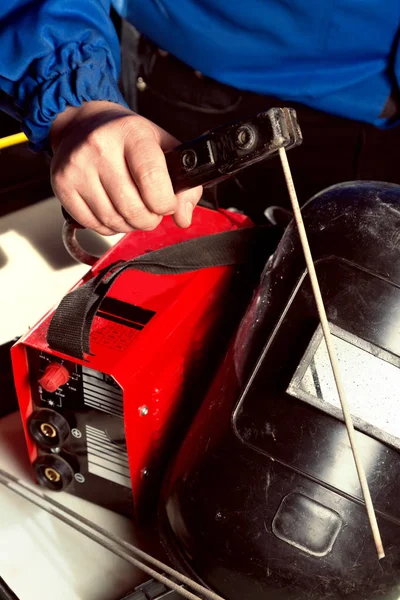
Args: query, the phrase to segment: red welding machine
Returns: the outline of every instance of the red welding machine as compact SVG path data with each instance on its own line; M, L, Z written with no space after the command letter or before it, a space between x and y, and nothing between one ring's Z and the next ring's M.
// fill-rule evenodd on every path
M249 298L249 265L257 255L261 267L278 242L272 230L253 227L249 220L237 213L198 207L194 212L192 227L179 229L168 216L154 232L135 232L127 235L95 263L83 279L79 281L56 309L50 312L13 347L12 354L15 383L30 457L36 481L51 490L63 490L124 514L137 513L148 501L183 427L193 415L205 393L226 343ZM167 162L175 188L181 189L213 180L275 153L279 147L291 147L301 142L293 111L274 109L247 121L215 131L167 154Z

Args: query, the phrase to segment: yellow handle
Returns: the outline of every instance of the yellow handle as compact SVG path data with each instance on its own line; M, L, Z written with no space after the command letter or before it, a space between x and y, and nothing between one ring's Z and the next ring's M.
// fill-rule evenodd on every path
M12 135L1 138L0 139L0 150L5 148L26 142L27 141L29 141L24 133L18 133Z

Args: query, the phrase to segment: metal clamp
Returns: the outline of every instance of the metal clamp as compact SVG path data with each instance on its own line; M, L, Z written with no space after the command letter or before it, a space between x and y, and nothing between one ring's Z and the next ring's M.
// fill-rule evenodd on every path
M303 140L295 110L288 108L273 108L250 118L219 127L196 139L183 144L165 153L167 166L175 193L201 185L207 185L220 181L249 166L278 154L280 149L288 150L301 144ZM76 229L83 228L63 209L65 224L63 230L63 243L70 255L77 261L91 266L100 258L89 254L80 246L76 238Z

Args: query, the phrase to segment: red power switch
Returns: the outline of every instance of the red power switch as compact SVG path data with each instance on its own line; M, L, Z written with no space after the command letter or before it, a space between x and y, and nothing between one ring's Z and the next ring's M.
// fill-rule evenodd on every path
M45 390L50 393L54 392L61 386L65 384L69 380L70 376L68 371L65 367L58 363L53 362L49 364L46 368L44 373L39 381L40 386Z

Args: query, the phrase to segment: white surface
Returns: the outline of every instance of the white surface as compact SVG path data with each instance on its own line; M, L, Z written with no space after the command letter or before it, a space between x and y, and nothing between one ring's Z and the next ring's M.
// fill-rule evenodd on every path
M59 202L52 198L6 216L0 219L0 293L0 344L23 334L41 318L47 310L57 303L68 290L90 267L73 261L63 246L61 238L61 230L63 221ZM101 254L122 236L115 236L109 238L98 236L90 231L80 233L85 249L96 254Z
M0 485L0 574L21 600L116 600L145 577L124 561L22 498ZM88 266L75 264L63 247L61 240L62 217L58 200L50 199L0 219L0 344L23 334L43 316L87 270ZM31 483L29 464L19 415L15 414L0 420L0 468ZM101 526L126 539L134 542L133 524L127 519L66 494L56 494L57 499ZM97 254L102 253L121 236L105 239L85 231L85 248Z
M129 564L26 500L0 485L0 574L21 600L119 600L124 594L146 578ZM32 484L29 464L19 414L13 413L0 421L0 468ZM45 491L48 495L122 538L135 543L133 523L118 515L64 493L58 494Z

